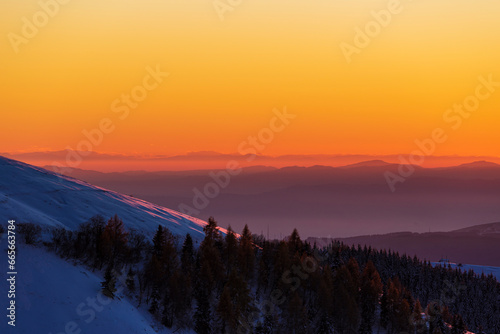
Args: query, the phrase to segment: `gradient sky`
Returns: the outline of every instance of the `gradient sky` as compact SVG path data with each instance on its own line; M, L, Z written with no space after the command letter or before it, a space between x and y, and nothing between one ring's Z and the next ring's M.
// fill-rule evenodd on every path
M1 0L0 5L0 105L0 152L59 150L75 146L83 139L82 130L96 128L102 118L111 118L117 127L94 151L129 154L181 154L189 151L212 150L226 153L235 152L242 141L268 125L273 108L286 108L298 117L266 147L265 154L382 154L409 153L415 149L414 139L428 138L434 128L442 127L450 138L437 148L436 155L499 155L500 89L481 104L479 109L455 131L442 118L446 110L475 92L479 77L491 74L500 82L500 3L496 0L401 1L401 12L392 16L391 22L348 64L339 46L343 42L353 44L356 26L362 28L373 19L369 12L387 9L388 1L304 0L244 0L221 21L211 1L151 0L73 0L61 6L59 12L15 53L9 41L8 33L22 34L23 16L30 20L40 8L37 0ZM157 66L171 75L122 121L111 109L112 102L142 82L147 66Z

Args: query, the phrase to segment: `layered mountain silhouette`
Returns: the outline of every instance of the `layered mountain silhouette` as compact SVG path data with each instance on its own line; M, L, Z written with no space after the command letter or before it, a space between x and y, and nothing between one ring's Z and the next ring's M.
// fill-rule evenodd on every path
M465 263L478 265L500 267L500 223L494 223L477 225L448 232L414 233L408 232L392 233L380 235L369 235L346 238L337 238L336 240L344 243L350 246L370 246L377 249L387 249L412 256L415 255L421 259L425 259L432 262L437 262L442 259L446 259L456 264ZM327 238L309 238L308 241L319 246L323 246L333 241L335 239Z
M268 228L270 238L280 238L297 226L303 237L346 237L359 235L382 234L397 231L427 232L450 231L477 224L500 221L500 166L494 163L480 162L444 168L429 168L415 167L415 172L402 183L397 184L395 193L391 192L384 176L387 171L398 173L399 165L377 160L336 167L322 166L277 168L262 166L243 168L239 175L232 177L227 187L221 187L218 195L213 198L207 198L207 206L197 208L193 206L196 190L202 193L205 186L213 182L210 170L183 171L103 173L74 169L64 171L75 177L97 185L178 210L180 204L186 204L196 209L191 214L204 219L214 215L222 226L230 225L237 231L241 231L245 223L252 227L254 233L263 233L267 236Z

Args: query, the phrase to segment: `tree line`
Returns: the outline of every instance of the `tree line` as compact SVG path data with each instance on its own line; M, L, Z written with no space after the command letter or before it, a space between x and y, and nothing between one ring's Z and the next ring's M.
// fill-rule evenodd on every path
M335 242L322 249L302 241L297 230L283 240L266 240L263 236L253 235L247 225L239 236L229 227L226 234L222 234L215 219L210 218L204 229L204 240L197 246L189 234L182 238L174 235L160 224L151 240L134 229L127 230L122 220L116 215L108 220L96 215L74 232L61 228L52 230L52 237L47 246L62 257L80 262L90 268L104 273L102 288L104 295L114 298L118 277L125 281L127 294L141 306L145 306L157 321L168 328L189 328L200 334L223 333L255 333L259 334L282 333L371 333L378 328L384 328L389 334L400 333L465 333L467 329L480 333L500 333L500 285L493 276L478 275L449 267L434 267L428 262L386 250L375 250L370 247L350 246Z

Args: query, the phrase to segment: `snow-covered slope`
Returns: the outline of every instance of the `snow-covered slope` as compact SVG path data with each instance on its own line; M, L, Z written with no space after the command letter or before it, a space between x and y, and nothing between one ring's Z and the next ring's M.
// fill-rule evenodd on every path
M453 269L460 268L462 271L466 271L473 270L475 274L481 275L482 274L488 275L492 274L500 283L500 267L488 266L481 266L477 265L463 264L459 267L460 266L456 263L449 263L449 264ZM443 266L447 267L448 263L434 262L430 262L434 266Z
M0 333L38 334L81 333L105 334L118 333L143 334L165 334L174 332L161 326L156 327L154 321L146 310L137 308L137 302L129 299L125 294L125 289L113 300L107 298L100 293L100 282L104 279L81 266L76 266L41 248L36 248L18 243L16 293L16 317L15 328L7 324L6 310L9 302L7 298L8 284L3 269L0 275L0 290L5 292L0 299L0 307L3 311L0 323ZM1 254L6 254L4 250L7 244L5 237L0 243ZM122 286L118 283L118 289Z
M0 156L0 224L6 224L7 220L14 219L18 222L28 222L55 227L64 227L68 229L74 229L94 215L99 214L106 218L116 214L122 219L128 228L134 228L148 234L153 233L159 224L166 226L175 234L182 236L189 232L196 241L203 239L203 227L207 223L199 219L135 198L104 189L70 177L60 175L44 169L6 158Z
M500 237L500 221L495 223L483 224L452 231L454 233L467 233L476 235L481 236L496 237Z

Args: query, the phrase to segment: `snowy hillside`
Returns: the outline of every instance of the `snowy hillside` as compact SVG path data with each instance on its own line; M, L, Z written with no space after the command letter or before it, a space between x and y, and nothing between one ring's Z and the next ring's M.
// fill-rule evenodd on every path
M132 197L94 186L78 180L10 159L0 157L0 223L4 224L10 219L14 219L18 222L28 222L55 227L63 227L73 230L93 216L99 214L106 218L110 217L115 214L122 218L127 228L134 228L148 234L153 233L159 224L165 226L175 234L182 236L189 232L196 241L202 240L205 221Z
M500 283L500 267L486 266L473 265L467 264L463 264L459 267L458 264L454 263L449 263L449 265L452 269L460 268L461 270L466 272L470 270L473 270L475 274L482 275L480 274L488 275L492 274ZM431 264L434 266L443 266L447 267L448 263L432 262Z
M17 315L15 328L8 325L4 318L0 323L0 333L40 334L79 333L120 333L141 334L172 333L164 327L160 330L153 327L154 322L146 310L136 308L138 302L129 300L122 292L117 299L111 300L101 294L100 283L102 278L81 266L75 266L59 257L40 248L35 248L22 244L18 250L16 294ZM3 277L6 272L1 272L0 291L8 291L7 280ZM1 298L1 309L6 310L8 298ZM0 243L0 247L3 254L6 247L5 237Z

